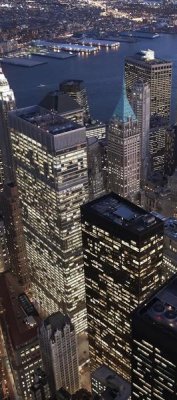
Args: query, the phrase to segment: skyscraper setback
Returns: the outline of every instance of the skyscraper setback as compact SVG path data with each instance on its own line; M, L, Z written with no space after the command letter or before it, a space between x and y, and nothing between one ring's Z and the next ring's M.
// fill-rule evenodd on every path
M161 283L163 250L163 222L125 199L113 193L111 193L81 207L83 238L84 262L86 285L86 298L88 318L88 332L90 351L91 367L92 371L104 363L116 372L126 378L130 379L131 337L131 330L130 321L132 311Z
M134 198L139 191L140 187L140 135L136 117L131 107L127 97L125 85L123 83L123 88L122 93L109 125L108 136L108 183L109 189L124 197Z
M38 106L34 106L9 113L9 120L16 171L18 189L22 205L24 229L25 231L28 257L30 262L30 273L34 297L39 305L50 314L59 310L69 314L75 324L77 333L83 331L86 327L86 316L85 293L80 215L80 205L87 201L88 193L87 157L85 128L62 118L56 112L51 112Z

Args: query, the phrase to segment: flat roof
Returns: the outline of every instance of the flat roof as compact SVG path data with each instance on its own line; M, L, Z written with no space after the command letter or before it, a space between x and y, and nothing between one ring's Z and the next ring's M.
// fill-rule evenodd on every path
M66 132L74 130L80 127L78 124L70 120L65 119L61 117L58 113L54 111L54 112L50 111L39 106L35 106L31 108L28 108L19 110L18 114L17 114L19 118L20 118L31 124L35 125L42 130L51 134L55 136L56 135Z
M101 216L103 220L108 223L112 222L111 223L118 227L121 226L125 228L126 230L133 231L139 234L143 233L153 226L159 225L159 223L163 224L160 220L140 207L136 206L135 204L120 196L114 193L109 193L111 194L106 195L87 204L82 206L82 209L91 213Z
M150 59L151 60L143 58L142 57L141 52L139 52L132 56L129 56L125 57L125 62L128 61L141 65L151 65L149 66L163 65L172 66L172 62L171 61L163 60L158 58Z
M139 308L138 313L159 326L165 327L176 334L177 332L177 276L175 275L169 282L162 287L162 289L156 292L154 296L150 298L149 302Z
M109 400L127 400L129 397L131 393L131 384L121 377L111 369L105 365L102 365L96 369L93 373L92 376L92 381L93 379L99 382L104 386L106 387L106 389L101 395L102 399Z
M171 238L176 241L177 241L177 219L175 218L166 218L164 226L164 231L165 235Z
M0 275L0 295L3 308L5 311L5 321L8 328L9 334L14 348L25 345L29 341L37 339L37 329L41 322L41 320L34 306L24 292L22 287L18 283L16 279L9 272Z

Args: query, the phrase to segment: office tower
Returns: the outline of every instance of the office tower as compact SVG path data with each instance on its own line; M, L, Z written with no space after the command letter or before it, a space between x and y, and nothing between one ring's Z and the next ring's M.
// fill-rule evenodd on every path
M177 338L176 331L177 301L177 278L176 275L169 281L147 301L136 310L132 319L132 334L133 338L132 349L132 400L138 399L142 400L146 399L155 400L175 400L177 397L177 382L176 378L177 362L177 347L176 342Z
M92 200L106 193L107 180L106 179L106 171L104 170L103 157L103 147L100 140L99 140L95 137L91 137L87 138L87 144L88 166L88 170L89 192L89 200Z
M102 365L96 369L93 373L91 377L92 391L93 395L98 395L101 399L106 400L108 399L113 400L126 400L130 399L131 389L130 383L126 381L118 375L115 372L105 365Z
M33 383L31 387L31 390L32 400L47 400L51 399L51 394L49 386L47 377L44 371L40 368L39 368L35 371L34 376L34 378Z
M60 91L65 94L67 94L75 99L77 102L82 108L84 112L84 121L85 123L89 122L90 118L89 104L88 103L87 94L85 86L83 81L81 80L65 80L67 81L63 81L60 85Z
M4 312L0 314L0 318L2 329L3 337L9 361L9 365L8 370L10 382L14 381L17 398L21 400L27 400L31 398L30 389L33 379L33 375L36 368L41 367L42 362L40 353L37 329L41 321L36 310L15 279L10 273L0 274L0 287L1 299Z
M146 180L148 172L149 156L149 142L150 120L150 89L149 84L145 82L145 84L141 79L134 84L132 91L131 104L137 119L140 136L140 178L142 186Z
M86 124L86 134L87 138L94 137L98 138L99 139L105 139L106 137L106 124L102 123L101 122L92 120L90 124Z
M155 173L159 173L164 174L165 172L165 155L166 151L165 149L166 137L166 133L167 125L166 127L162 126L156 126L158 127L151 128L149 136L149 151L150 155L149 159L150 161L149 170L151 174Z
M165 174L169 176L170 175L172 175L175 171L175 132L175 128L172 126L170 126L170 127L166 129L165 140Z
M122 93L119 101L109 125L108 134L108 183L109 189L124 197L134 198L139 191L140 187L140 135L135 115L131 107L127 97L125 85L123 85Z
M154 52L150 50L147 51L142 51L138 53L134 56L126 57L125 62L125 73L126 85L128 97L132 95L132 90L136 81L141 79L145 82L149 83L150 89L150 112L151 116L150 121L150 128L159 125L168 125L170 118L171 95L172 73L172 62L166 61L156 58Z
M161 281L163 250L163 222L127 200L113 193L111 193L81 207L82 228L83 234L84 264L86 284L86 298L88 321L88 333L91 364L91 372L104 363L108 367L125 378L130 378L131 336L131 330L130 321L132 312L154 289L158 287Z
M82 125L84 124L84 116L82 107L80 106L76 100L67 94L62 93L58 90L55 90L55 91L48 93L40 103L40 106L48 109L52 111L56 111L62 116L65 118L70 119L75 122Z
M62 387L67 390L68 390L71 395L79 389L79 369L77 347L77 341L75 329L69 317L59 312L57 312L49 316L43 323L40 329L39 334L40 345L44 368L48 378L50 387L53 394Z
M160 170L164 174L165 141L165 130L169 123L170 119L171 96L172 74L172 63L167 61L162 60L155 58L155 53L151 50L147 51L142 51L131 57L126 57L125 62L125 75L128 98L130 99L132 95L132 92L135 82L140 79L149 84L150 88L150 126L153 130L151 139L153 142L153 152L151 152L152 158L157 157L152 166L155 172ZM155 151L156 147L158 151Z
M8 82L3 73L0 67L0 175L1 189L2 187L2 182L5 180L10 181L14 179L14 174L12 157L12 153L10 137L7 124L7 115L9 111L15 108L15 101L14 94L8 83Z
M17 188L16 184L12 183L5 183L3 193L1 194L1 198L0 202L3 216L6 233L7 251L8 249L10 268L11 272L17 277L19 283L23 286L24 290L28 290L30 285L29 268L26 250L26 246L23 225L22 220L21 207Z
M14 157L16 166L17 185L22 206L24 230L26 237L27 254L30 264L30 273L33 294L37 304L46 310L48 314L60 310L69 314L76 326L77 333L85 331L87 325L86 318L85 293L82 247L82 241L80 215L80 205L87 201L88 195L87 154L85 128L62 118L57 113L51 112L38 106L34 106L9 113L9 119Z
M4 222L4 220L1 214L0 217L0 274L10 269L9 250L8 252L7 241L6 232Z
M173 276L173 275L177 273L177 219L175 218L166 218L164 226L165 226L164 233L164 239L163 258L163 262L164 270L163 274L166 281Z

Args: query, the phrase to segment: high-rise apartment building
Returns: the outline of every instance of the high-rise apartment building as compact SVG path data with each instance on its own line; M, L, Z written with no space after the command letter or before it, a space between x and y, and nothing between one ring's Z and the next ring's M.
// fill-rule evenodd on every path
M60 85L60 91L65 94L67 94L75 99L80 106L82 107L84 114L84 121L85 123L89 121L90 119L90 114L88 101L86 89L83 81L81 80L65 80L67 81L63 81Z
M9 258L10 269L13 274L17 277L19 283L23 286L24 290L28 290L30 285L29 267L28 262L27 256L25 239L23 226L22 219L22 214L18 191L16 184L12 183L4 183L3 190L0 200L0 204L2 211L5 226L7 247Z
M14 94L8 83L8 82L0 67L0 175L1 189L4 180L9 181L14 180L14 174L12 156L12 151L10 137L7 124L7 115L9 111L15 108L15 101Z
M153 147L154 150L151 154L152 158L154 157L158 158L152 168L156 171L160 171L164 174L165 140L165 130L169 123L170 119L171 96L172 74L172 63L170 62L155 58L154 52L151 49L146 51L142 51L131 57L126 57L125 62L125 76L128 98L131 99L133 88L136 82L140 79L149 84L150 88L150 126L153 130L153 134L152 139L154 144ZM157 147L157 156L155 151Z
M22 286L21 288L15 278L8 272L0 275L0 283L1 303L3 310L0 314L0 320L2 329L2 333L9 362L8 371L10 382L14 382L16 394L19 400L27 400L31 399L31 393L30 389L33 381L33 376L36 369L42 366L42 363L39 345L37 330L41 322L40 318L34 306L24 292Z
M46 310L50 314L59 310L69 314L76 326L77 333L82 331L87 327L86 318L85 291L80 214L80 205L87 201L88 195L87 154L85 128L80 126L73 122L64 119L54 112L49 111L38 106L34 106L9 113L9 120L16 171L18 190L22 205L23 221L26 238L27 253L30 264L30 273L33 294L37 304Z
M62 387L67 390L72 394L76 392L79 388L79 365L78 360L77 339L75 329L69 317L59 312L57 312L49 316L43 323L39 331L39 336L41 352L45 371L48 377L50 387L53 394Z
M148 172L148 165L150 160L149 155L149 142L150 120L150 89L149 84L145 82L145 84L141 79L134 84L132 91L131 100L131 104L137 119L138 127L140 135L140 180L142 184L146 181L147 176Z
M91 366L92 372L103 363L125 378L130 378L131 338L131 313L153 290L159 286L161 282L163 250L163 222L127 200L113 193L111 193L81 207L83 237L84 263L86 286L86 299L88 319L88 332Z
M108 136L108 183L109 189L124 197L134 198L139 191L140 187L140 134L138 129L137 120L127 97L125 85L123 85L122 93L109 125Z
M132 334L133 338L132 349L132 393L131 400L142 400L146 399L151 400L175 400L177 397L177 380L176 376L177 366L177 326L176 322L177 316L177 279L176 275L169 281L147 301L136 310L132 319Z

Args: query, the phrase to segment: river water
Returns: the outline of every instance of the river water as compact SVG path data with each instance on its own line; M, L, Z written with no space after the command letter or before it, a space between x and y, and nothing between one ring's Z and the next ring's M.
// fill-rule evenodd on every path
M177 35L162 35L158 38L154 39L142 39L134 43L121 43L119 49L115 50L102 50L95 55L83 56L78 56L64 60L46 59L49 63L39 66L30 68L8 65L3 65L3 69L11 86L14 91L18 107L23 107L36 104L40 101L47 92L57 88L60 82L65 79L84 79L87 88L90 108L92 116L106 122L111 116L118 100L120 93L123 73L124 57L135 54L138 50L151 49L155 51L156 57L168 60L173 61L173 79L172 102L172 120L175 120L177 108ZM40 88L41 84L46 86ZM40 56L39 61L43 60Z

